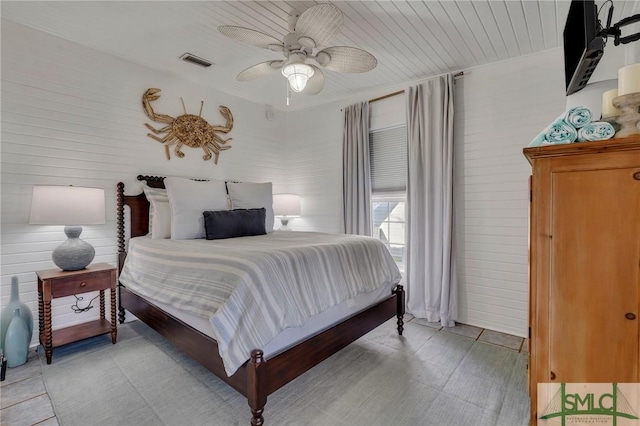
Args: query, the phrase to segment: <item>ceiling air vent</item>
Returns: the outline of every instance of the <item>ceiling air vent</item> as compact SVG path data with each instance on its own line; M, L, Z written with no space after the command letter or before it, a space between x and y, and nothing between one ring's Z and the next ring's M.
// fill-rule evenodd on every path
M185 53L179 57L184 61L193 63L201 66L206 68L212 65L213 65L213 63L207 60L194 55L190 53Z

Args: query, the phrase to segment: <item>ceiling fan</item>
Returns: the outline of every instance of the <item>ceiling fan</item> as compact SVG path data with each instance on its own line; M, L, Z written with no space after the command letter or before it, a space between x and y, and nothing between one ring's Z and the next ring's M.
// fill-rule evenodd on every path
M331 71L347 73L360 73L369 71L376 67L377 61L373 55L361 49L347 46L327 46L343 26L343 13L333 4L319 4L306 10L299 15L291 15L288 20L289 32L281 41L274 37L256 30L237 26L219 25L218 29L223 35L242 42L284 54L285 59L267 61L252 66L240 72L236 78L240 81L253 80L280 71L288 80L291 90L308 95L317 95L324 87L324 76L320 66Z

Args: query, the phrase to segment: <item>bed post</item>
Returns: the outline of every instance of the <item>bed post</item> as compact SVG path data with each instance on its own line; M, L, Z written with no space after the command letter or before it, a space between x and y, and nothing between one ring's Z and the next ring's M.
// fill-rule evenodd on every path
M251 409L252 416L251 423L252 426L262 426L264 422L263 414L267 399L266 384L265 380L266 374L266 364L264 359L262 350L256 349L251 352L251 356L247 366L247 393L248 403Z
M403 332L403 318L405 311L405 293L404 289L402 285L398 285L393 292L396 296L397 306L397 329L400 336Z
M118 251L118 277L122 269L126 255L125 248L124 214L124 183L120 181L117 185L117 229ZM120 324L124 323L125 319L125 310L121 304L121 291L120 293L121 285L118 280L118 319Z

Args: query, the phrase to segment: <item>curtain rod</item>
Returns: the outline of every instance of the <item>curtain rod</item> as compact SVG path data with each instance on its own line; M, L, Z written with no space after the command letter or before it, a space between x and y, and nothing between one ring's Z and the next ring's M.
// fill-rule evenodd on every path
M401 90L395 92L378 97L368 100L369 103L371 103L383 100L403 93L405 92L405 90ZM453 78L456 78L464 76L464 71L459 71L459 72L452 74Z
M395 92L385 95L372 99L368 100L369 103L377 102L378 101L391 97L401 94L405 92L404 90L400 90L400 91Z
M378 97L368 100L368 103L371 103L386 99L403 93L405 92L405 90L401 90L389 94ZM453 74L453 79L458 78L464 76L464 71L460 71L458 72ZM340 108L340 111L343 111L343 108Z

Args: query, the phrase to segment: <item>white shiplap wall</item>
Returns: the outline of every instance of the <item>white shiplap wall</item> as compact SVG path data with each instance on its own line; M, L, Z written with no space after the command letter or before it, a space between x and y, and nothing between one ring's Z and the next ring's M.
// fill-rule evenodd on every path
M83 238L95 246L97 262L116 264L116 183L124 180L128 193L137 193L141 190L135 178L138 174L189 176L274 183L274 191L284 191L285 115L275 110L273 120L266 120L265 107L209 89L204 89L172 75L164 74L8 21L2 20L2 145L1 264L0 307L9 301L11 276L19 276L21 300L28 304L37 319L36 270L55 268L50 258L52 250L66 238L61 227L28 225L32 185L37 184L91 186L105 189L107 200L107 222L104 226L84 226ZM203 151L184 147L185 158L166 160L163 147L148 137L144 122L159 128L160 124L151 122L142 112L141 96L148 87L162 88L161 98L154 103L156 112L177 116L183 114L180 97L184 98L188 113L198 114L201 100L205 102L202 116L212 125L224 124L217 105L227 105L234 114L235 126L230 134L232 149L222 152L218 165L202 160ZM98 309L76 315L69 309L75 298L61 298L52 302L54 328L81 322L97 317ZM214 68L208 71L215 78Z
M459 288L460 322L522 336L526 336L528 319L528 179L531 168L521 152L533 138L565 109L563 52L560 48L516 60L475 68L456 81L455 94L455 109L454 150L457 265Z
M292 219L288 224L293 230L330 232L339 233L344 232L342 213L342 131L343 117L340 104L334 103L319 107L312 107L287 113L287 133L289 176L289 191L301 195L302 217Z

